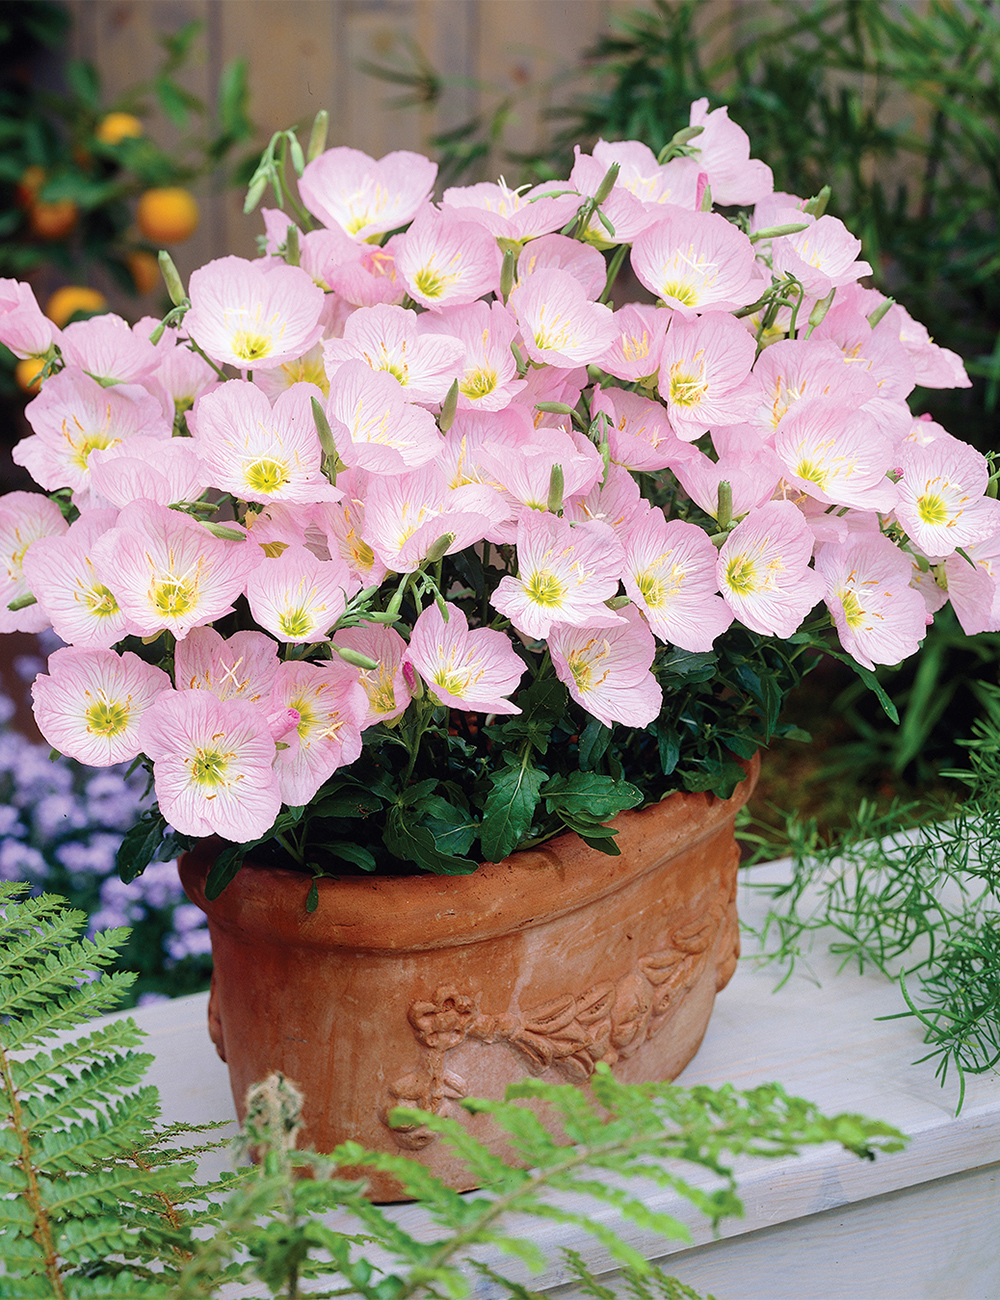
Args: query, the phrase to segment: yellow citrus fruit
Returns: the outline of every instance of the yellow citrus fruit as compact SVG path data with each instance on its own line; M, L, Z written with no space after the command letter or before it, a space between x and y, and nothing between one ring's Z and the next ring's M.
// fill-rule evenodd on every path
M84 286L70 285L59 288L51 295L46 306L46 315L61 329L74 314L81 311L90 313L102 311L107 305L107 300L99 291Z
M130 113L114 111L104 116L97 126L95 133L96 138L105 144L114 145L126 138L132 138L141 137L144 133L143 125L139 118Z
M72 231L78 221L78 205L72 200L65 199L51 202L37 202L32 204L28 211L28 225L33 234L44 240L51 241L62 239Z
M129 252L126 257L126 262L133 279L137 291L141 296L153 291L161 281L159 264L157 258L147 250L137 249Z
M19 388L26 393L35 394L40 390L41 384L40 376L45 362L37 358L26 358L18 361L15 368L15 380Z
M137 212L137 223L143 235L155 244L166 244L184 241L192 235L199 222L199 210L196 200L188 190L178 187L148 189L140 196Z

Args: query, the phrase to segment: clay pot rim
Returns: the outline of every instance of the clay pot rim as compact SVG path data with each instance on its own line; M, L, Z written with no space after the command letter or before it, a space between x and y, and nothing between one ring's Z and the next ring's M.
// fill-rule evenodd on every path
M556 837L538 848L520 850L500 863L486 863L468 875L349 876L317 879L319 906L308 914L304 904L314 878L292 870L245 863L217 900L205 899L204 885L220 840L207 838L183 855L178 866L187 897L209 915L210 925L242 934L248 943L325 948L331 944L368 953L458 946L533 926L608 896L659 865L677 850L697 845L737 813L750 796L759 775L759 754L744 764L748 775L727 801L706 793L675 793L641 810L622 812L613 821L622 855L611 857L589 847L572 831Z

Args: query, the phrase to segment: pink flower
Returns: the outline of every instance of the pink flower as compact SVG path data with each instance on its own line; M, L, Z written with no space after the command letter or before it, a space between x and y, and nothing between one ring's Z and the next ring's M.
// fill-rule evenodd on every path
M693 449L677 437L672 428L662 405L629 390L595 385L591 405L592 418L603 412L608 418L608 439L611 461L630 470L653 471L665 468L691 455Z
M485 449L480 453L479 462L490 483L504 493L513 513L519 513L518 507L523 506L536 510L546 510L553 469L558 465L563 475L563 490L565 499L588 493L603 475L602 459L593 443L583 435L554 429L538 429L532 438L515 447L505 446L493 452Z
M916 652L924 635L928 620L923 597L910 586L911 561L890 539L877 532L853 534L845 543L822 546L817 554L816 570L825 585L825 601L835 622L842 647L866 668L873 669L876 663L894 664Z
M114 509L85 510L64 534L39 538L24 555L24 573L32 591L51 622L54 630L68 644L93 648L110 648L134 630L108 584L109 576L93 559L93 543L117 521L118 511Z
M92 450L88 458L92 497L121 509L135 499L145 499L168 505L198 501L209 484L210 476L198 456L193 441L188 438L156 438L143 434L137 434L108 448Z
M60 536L66 532L68 526L58 506L46 497L34 492L16 491L0 496L0 633L17 631L38 632L49 626L51 619L42 605L30 605L18 611L9 610L8 605L33 594L23 571L23 562L28 548L39 539Z
M184 319L185 329L212 359L244 369L271 368L296 359L319 341L322 333L320 318L324 305L324 295L302 268L280 263L268 269L233 255L209 262L192 273L188 287L192 305Z
M773 496L785 469L782 462L766 444L761 443L755 431L747 426L734 426L726 430L724 438L718 430L713 436L713 441L720 454L715 462L695 447L689 447L691 456L672 465L673 471L686 492L708 515L718 519L720 483L729 481L732 497L732 517L737 519L755 507L763 504Z
M138 731L142 749L153 761L155 792L162 814L182 834L200 836L216 834L237 844L263 838L272 827L282 802L273 769L275 746L264 712L244 699L220 700L207 690L165 691L144 714Z
M526 352L536 362L568 367L587 362L610 346L616 333L611 308L589 301L579 280L567 271L552 269L539 271L523 280L511 293L510 302L522 331Z
M478 302L444 311L434 320L434 331L455 337L465 346L465 355L462 372L458 376L458 405L460 409L499 410L508 405L515 395L525 388L525 381L518 378L511 345L518 333L517 322L512 313L498 300L490 304Z
M631 242L649 223L651 218L647 205L619 181L601 205L601 211L610 223L613 233L600 220L596 214L589 218L584 237L602 247ZM574 165L570 175L570 184L579 191L581 198L595 196L611 164L584 153L576 145Z
M15 463L23 465L40 485L50 491L69 486L76 493L85 494L89 488L88 457L93 450L112 446L139 433L166 438L170 436L171 428L156 399L139 386L121 385L105 388L76 367L68 367L46 381L41 392L27 405L25 413L35 435L24 439L15 445L12 455ZM78 504L87 504L85 495Z
M759 402L759 385L751 374L756 348L754 339L731 315L712 311L701 318L686 320L676 315L660 349L659 390L666 401L671 424L679 438L691 442L713 425L741 424Z
M273 405L254 384L235 380L200 398L192 417L194 445L214 486L242 500L255 502L282 501L300 503L338 500L342 494L325 478L322 469L323 456L310 399L322 400L321 390L309 384L297 384L279 395Z
M714 202L722 206L755 204L773 191L773 176L769 167L760 160L750 159L750 139L739 126L728 119L728 108L724 106L709 112L707 98L702 98L691 104L689 125L703 127L703 132L691 142L701 169L707 173Z
M576 524L547 512L524 511L518 525L518 577L504 576L490 601L524 635L533 639L546 638L555 622L579 626L611 626L623 621L603 603L616 594L623 562L622 545L609 525L596 521Z
M457 338L421 328L415 312L394 306L379 305L356 312L346 321L342 338L325 340L323 347L326 368L331 382L335 381L341 367L353 360L363 360L374 372L386 372L399 382L406 401L435 403L443 400L462 365L465 349Z
M861 241L852 236L840 219L826 214L815 221L803 215L802 220L809 222L806 230L772 240L772 261L775 274L779 276L790 275L801 281L805 293L814 298L824 298L836 287L854 282L864 276L872 274L872 267L866 262L854 260L861 249Z
M969 544L965 549L968 559L955 553L944 561L944 572L947 583L947 596L966 635L1000 631L1000 529L980 541Z
M731 533L720 551L717 563L717 581L724 600L743 624L762 635L791 636L823 594L823 582L809 565L813 544L808 524L793 504L787 501L773 501L752 511Z
M982 540L994 533L1000 523L1000 502L985 495L989 474L986 458L971 446L951 437L944 437L922 446L907 441L898 454L903 477L898 484L899 497L895 515L913 542L928 556L946 557L957 549Z
M362 245L358 247L353 258L334 268L327 268L326 275L331 288L348 303L360 307L369 307L381 304L400 304L406 296L406 287L396 270L395 251L397 236L392 236L384 246Z
M285 737L289 747L278 750L274 762L274 771L283 801L292 807L308 803L333 772L354 762L362 752L361 728L366 717L368 701L353 669L338 661L321 665L301 661L283 663L278 668L272 695L272 710L292 709L299 715L297 727Z
M330 228L338 227L359 242L371 237L406 225L430 197L438 167L420 154L402 150L389 153L378 161L357 150L341 146L326 151L307 164L299 181L299 192L306 207Z
M441 434L430 412L406 400L404 391L393 375L372 369L363 360L349 360L340 365L331 381L326 409L340 457L347 465L379 474L397 474L426 464L438 455L442 442Z
M333 644L357 651L376 661L379 667L370 670L356 669L357 678L367 697L368 712L360 724L362 729L380 722L391 722L405 711L412 697L404 672L404 666L408 653L407 643L393 628L378 624L362 624L338 630L332 638Z
M719 596L716 572L717 551L703 530L687 522L665 519L662 510L650 507L646 513L635 517L623 536L626 559L623 574L625 589L661 640L693 652L706 652L730 625L733 615Z
M619 465L611 463L602 481L594 485L586 495L571 497L565 503L562 517L577 522L596 520L609 525L617 534L629 527L634 517L645 512L646 504L640 496L638 484L629 472Z
M718 213L687 212L679 208L668 208L635 239L631 254L632 266L641 282L655 295L685 316L707 311L731 310L754 302L764 285L757 277L754 247L749 238Z
M599 358L599 364L617 378L631 382L645 379L656 374L659 363L660 350L672 313L647 304L634 303L626 305L614 313L615 336L610 346Z
M465 220L476 221L493 235L515 241L537 241L538 237L560 229L573 219L579 206L580 196L572 191L556 194L557 185L543 184L527 191L510 189L502 180L497 183L484 182L465 187L452 187L444 191L442 206L453 210Z
M143 717L158 696L171 691L169 675L130 652L120 656L112 650L68 647L53 652L48 659L49 675L38 675L32 687L35 719L45 739L60 752L92 766L109 766L136 758L142 749L139 730Z
M194 629L175 646L175 680L178 690L207 690L220 699L244 699L261 708L267 707L278 663L278 648L274 641L263 633L251 630L238 632L225 640L214 628L203 626Z
M887 476L898 454L890 441L881 434L874 420L864 412L841 404L835 398L802 398L782 419L775 434L774 447L784 466L787 480L822 502L888 513L897 504L897 488Z
M405 233L401 235L395 248L395 265L412 299L433 310L470 303L499 287L501 254L494 238L477 223L463 220L454 211L426 208L418 215Z
M438 464L432 464L402 475L376 477L370 483L365 506L364 537L381 560L394 572L412 572L419 566L433 545L448 534L452 539L444 553L449 554L466 548L489 533L509 512L493 488L471 482L451 489L444 471Z
M159 355L147 335L135 334L124 318L107 313L66 325L59 345L66 365L78 367L103 384L145 384L152 376L159 366Z
M663 164L658 163L655 153L646 145L636 140L609 142L600 139L594 147L593 158L606 170L616 161L620 168L615 186L627 190L640 200L647 212L654 212L658 206L666 204L696 210L700 201L698 178L703 172L701 165L692 158L680 157Z
M166 629L181 639L195 626L206 624L231 611L231 603L243 589L249 572L262 561L262 552L251 542L226 541L213 536L203 525L188 516L149 501L137 501L122 509L116 525L93 543L94 562L105 574L122 610L142 636L153 636Z
M781 340L769 345L757 359L753 372L762 388L760 404L749 418L765 437L771 438L784 416L803 398L824 397L834 400L842 406L860 407L879 395L878 385L869 371L845 364L844 354L832 340L812 339Z
M560 234L549 234L533 240L522 249L517 264L517 284L543 270L556 269L568 272L578 280L588 300L596 301L604 291L607 277L607 266L601 252L592 245Z
M617 722L632 727L646 727L657 718L662 706L662 690L650 670L655 652L655 642L638 611L631 605L622 610L623 620L618 626L554 627L549 635L548 644L556 674L568 688L571 695L587 712L609 727Z
M972 383L958 354L933 342L925 326L913 319L901 304L895 303L886 314L898 328L900 340L915 365L916 384L926 388L971 387Z
M525 662L515 653L506 634L487 628L470 630L464 612L456 605L449 605L449 617L446 623L436 604L432 604L420 614L414 625L407 657L425 681L432 695L449 707L489 714L516 714L522 711L506 698L518 685L526 667Z
M348 594L353 594L357 585L340 557L325 561L320 560L304 547L289 546L276 558L266 559L251 572L246 582L246 594L255 621L282 642L300 644L324 641L344 610Z
M0 279L0 343L7 347L19 358L45 357L60 335L54 324L43 315L30 285L9 279Z

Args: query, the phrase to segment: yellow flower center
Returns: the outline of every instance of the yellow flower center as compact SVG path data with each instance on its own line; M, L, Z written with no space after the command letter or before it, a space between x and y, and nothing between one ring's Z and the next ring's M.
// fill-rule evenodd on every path
M929 493L917 498L917 509L922 521L930 525L943 525L948 523L949 517L947 505L943 497L939 495Z
M164 579L154 584L152 591L152 605L158 613L166 617L182 616L190 611L195 605L198 587L196 579L184 576Z
M674 404L682 406L691 406L701 401L708 389L703 366L697 373L683 370L684 361L671 365L670 383L669 387L670 399Z
M207 787L224 786L230 783L226 780L226 770L233 755L217 749L205 749L199 748L189 763L189 768L193 780L196 784Z
M754 591L757 587L756 564L748 554L732 557L727 566L726 573L726 581L730 588L737 593L744 594Z
M855 628L864 622L865 612L854 591L846 590L839 593L843 607L845 619L849 627Z
M693 307L697 305L698 299L696 289L690 282L678 281L669 281L662 286L661 297L666 298L671 298L687 306Z
M234 333L232 341L232 348L233 354L242 360L251 363L268 356L271 351L271 337L265 335L252 332L248 330L239 330Z
M536 570L525 584L525 588L528 598L537 604L545 606L558 606L565 597L565 586L551 570Z
M459 385L459 391L471 400L482 398L492 392L497 387L498 377L496 371L480 369L465 376Z
M286 610L278 617L278 623L282 632L292 641L304 639L313 630L314 620L304 606L299 608Z
M799 478L816 484L821 490L825 490L825 486L829 476L829 470L818 463L803 459L796 466L794 471Z
M119 606L113 593L105 585L97 584L83 594L83 600L89 612L98 618L109 617L119 612Z
M289 482L290 476L287 465L269 457L261 457L244 468L244 477L246 486L253 491L269 495L279 490Z
M101 698L91 705L86 712L87 731L103 736L114 737L126 730L131 712L130 696L123 701L107 699L102 693Z

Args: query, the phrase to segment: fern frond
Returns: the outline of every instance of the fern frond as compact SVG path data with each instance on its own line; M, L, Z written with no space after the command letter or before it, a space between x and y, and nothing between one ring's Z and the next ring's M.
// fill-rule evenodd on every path
M195 1247L187 1201L199 1203L198 1220L210 1226L218 1219L210 1207L221 1183L202 1190L191 1182L196 1165L187 1151L168 1152L168 1143L197 1129L184 1125L158 1130L159 1098L155 1088L138 1086L151 1058L133 1050L145 1037L131 1019L100 1026L67 1043L52 1040L115 1003L134 977L106 972L128 931L114 930L90 939L77 937L86 917L49 898L19 900L24 889L0 886L0 1222L0 1298L63 1300L151 1300L163 1296ZM42 1046L29 1057L25 1049Z

